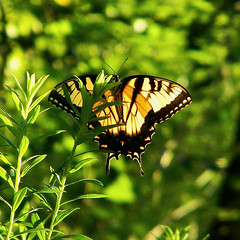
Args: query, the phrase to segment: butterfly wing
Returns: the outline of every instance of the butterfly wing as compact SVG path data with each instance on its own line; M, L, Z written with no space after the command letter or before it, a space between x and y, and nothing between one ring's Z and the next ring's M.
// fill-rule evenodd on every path
M137 75L135 76L130 76L122 80L122 84L114 96L114 101L119 100L123 101L123 106L112 106L100 113L99 116L108 116L110 117L100 122L102 126L113 124L123 124L119 126L108 130L95 138L99 143L100 148L111 150L115 153L109 153L108 156L107 173L110 169L110 159L114 157L117 158L122 154L137 160L141 168L141 155L145 150L146 145L151 142L151 137L155 130L155 124L165 121L191 102L191 98L187 90L180 85L169 80L157 77L142 75ZM142 168L141 173L143 174Z
M82 99L82 95L80 89L79 80L76 78L72 78L62 82L55 86L55 87L51 92L49 96L48 100L57 107L71 114L76 118L79 119L78 115L71 106L66 99L64 92L63 86L65 86L68 91L71 102L79 111L81 108L83 103ZM93 90L93 85L97 77L97 75L87 75L83 76L79 76L78 78L82 81L86 88L90 94Z
M122 80L122 84L118 87L104 93L103 98L108 102L119 101L123 101L123 105L112 105L96 113L96 117L102 118L102 120L90 123L89 128L94 128L100 126L104 127L117 124L118 126L109 129L94 138L94 140L99 142L99 148L112 151L112 153L108 153L106 170L108 174L110 170L110 160L114 157L118 159L119 155L125 155L137 160L140 166L142 176L143 172L141 166L141 155L145 150L146 145L151 142L152 135L155 131L155 124L165 121L191 102L191 98L188 92L181 85L166 79L144 75L130 76ZM53 104L65 111L71 114L78 119L79 117L67 100L64 94L63 84L68 89L71 102L79 111L82 106L82 97L79 85L79 81L75 78L64 81L56 86L51 92L49 96L49 101ZM89 93L93 92L93 85L96 79L97 75L79 76ZM99 101L93 106L93 110L104 102ZM118 80L116 75L114 80Z

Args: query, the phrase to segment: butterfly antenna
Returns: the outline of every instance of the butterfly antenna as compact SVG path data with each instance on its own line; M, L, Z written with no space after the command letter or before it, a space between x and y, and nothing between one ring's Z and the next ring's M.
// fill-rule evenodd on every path
M125 64L128 59L127 57L125 60L118 70L117 73L121 70L124 64Z
M106 66L107 66L112 70L114 74L116 74L114 70L110 65L106 63L102 55L99 56L100 58Z

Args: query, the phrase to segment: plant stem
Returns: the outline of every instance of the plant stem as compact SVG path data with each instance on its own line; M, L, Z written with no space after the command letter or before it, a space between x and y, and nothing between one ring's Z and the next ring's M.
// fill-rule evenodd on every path
M57 197L55 206L51 220L50 227L49 226L50 231L47 239L50 239L52 234L52 230L53 230L55 225L54 224L56 218L59 210L60 208L62 198L65 187L65 185L67 178L69 172L71 167L72 161L77 147L77 143L78 142L74 141L74 145L70 156L65 167L64 168L61 181L61 185L59 186L59 190L61 190L61 192L57 193Z
M21 171L22 157L18 157L16 173L15 179L14 190L14 195L18 192L19 188L20 181L21 179L20 177ZM10 238L10 237L12 230L14 221L15 211L15 209L14 211L12 207L10 217L8 230L6 239L9 240ZM12 206L14 206L14 197L13 200Z

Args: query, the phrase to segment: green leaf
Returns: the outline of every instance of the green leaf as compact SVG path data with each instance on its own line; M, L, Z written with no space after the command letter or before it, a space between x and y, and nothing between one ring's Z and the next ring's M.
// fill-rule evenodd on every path
M34 160L30 162L30 164L26 166L23 170L21 174L21 177L25 176L29 170L39 163L43 160L44 160L47 155L45 153L44 155L36 156L34 156L35 159ZM33 158L32 156L31 161Z
M41 201L43 205L47 207L48 209L52 211L52 207L48 202L44 196L43 194L32 191L32 189L31 192L33 192L34 196L35 196Z
M10 119L2 114L0 114L0 119L2 119L2 120L6 126L14 127L13 126L13 125Z
M31 142L35 142L40 140L45 139L49 137L54 136L59 134L64 133L67 131L65 130L58 130L56 131L55 131L51 133L45 135L39 136L33 139L31 139Z
M1 195L0 197L0 201L2 201L11 209L12 208L11 204L6 201Z
M4 240L5 239L0 233L0 240ZM6 231L4 231L4 232L6 236ZM1 230L1 232L2 232L2 231Z
M36 229L31 229L18 233L20 234L15 234L14 237L17 237L27 233L35 233L39 231L49 231L50 232L51 231L57 233L63 234L61 231L48 229L46 228L40 228ZM23 224L28 224L26 222ZM53 239L52 237L51 239Z
M57 184L60 186L62 186L61 180L59 175L50 165L50 169L51 175L49 181L49 185L52 186L54 186L57 180Z
M27 94L31 94L33 88L35 84L35 74L32 74L31 77L27 71Z
M19 156L20 158L24 155L28 148L29 144L29 139L25 136L24 135L20 143L19 150Z
M18 111L21 112L23 107L21 100L18 94L12 89L11 90L11 96L14 103Z
M48 188L46 189L42 189L37 191L37 193L54 193L65 192L63 191L58 189Z
M67 238L79 240L93 240L93 239L88 237L84 235L78 234L68 235L64 235L60 234L60 235L52 237L50 238L53 239L60 239Z
M79 196L82 197L79 199L88 199L103 198L107 198L108 196L104 194L87 194Z
M22 201L26 195L28 189L29 188L25 187L24 188L20 190L14 194L14 198L13 202L14 202L12 211L14 211L15 212L18 208Z
M6 170L2 167L0 165L0 177L11 186L12 189L14 189L14 185L12 180L10 176L8 175Z
M58 224L65 218L73 212L80 209L81 208L74 208L72 209L71 209L59 211L55 220L54 225L55 226Z
M27 124L33 124L36 120L39 114L40 110L40 105L39 105L35 107L32 113L27 122Z
M47 76L42 76L36 83L32 88L32 89L31 93L29 97L28 103L29 109L32 102L32 100L40 88L42 86L49 76L50 75L45 75ZM31 76L32 79L33 75L33 73ZM35 79L35 74L34 77Z
M107 198L108 196L104 194L84 194L86 195L81 195L75 198L68 201L62 203L61 206L69 203L75 201L83 199L90 199L103 198Z
M121 101L116 101L112 102L108 102L104 103L93 109L93 111L90 116L94 116L99 112L103 110L107 107L119 105L123 105L123 102Z
M27 98L25 93L20 84L15 76L13 76L15 81L16 81L16 82L18 86L18 88L23 97L23 100L26 100ZM27 74L28 74L28 73L27 72Z
M1 133L0 136L6 140L9 144L10 145L15 149L18 150L16 145L9 139L3 135Z
M10 114L8 117L3 115L4 114L0 114L0 119L2 119L2 121L3 121L5 125L14 136L18 137L18 135L19 135L17 131L13 125L13 124L10 118ZM6 113L5 113L5 114L9 115Z
M42 100L44 98L52 91L50 90L48 91L47 92L43 94L34 101L31 105L29 109L29 112L31 112Z
M13 167L10 161L1 153L0 154L0 161L1 161L9 166Z
M69 172L70 174L75 172L79 170L87 164L88 164L94 161L97 161L97 159L93 158L85 158L87 159L80 160L79 163L78 163L73 167L75 168L72 168Z
M102 182L96 179L81 179L79 180L65 185L67 188L68 186L76 184L80 182L87 182L97 184L101 186L104 186Z
M44 226L39 216L35 211L32 215L31 213L31 220L34 228L36 229L42 229L40 230L36 232L36 233L39 239L41 240L45 240L46 238L45 232L47 231L43 230L41 230L44 229Z
M19 221L20 222L24 221L28 218L28 214L29 215L42 209L43 208L36 208L29 211L25 211L25 209L28 207L30 207L30 203L28 202L26 202L26 203L23 208L22 208L20 213L16 219L15 217L15 222Z

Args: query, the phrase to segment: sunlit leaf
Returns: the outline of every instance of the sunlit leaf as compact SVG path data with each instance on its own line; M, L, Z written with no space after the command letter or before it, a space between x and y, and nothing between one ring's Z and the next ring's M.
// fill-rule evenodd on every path
M24 155L28 148L29 144L29 139L25 136L24 135L20 143L19 150L19 156L20 158Z
M32 112L30 117L28 119L27 123L29 124L33 124L36 120L39 114L40 110L40 105L36 106Z
M31 77L27 71L27 93L30 94L31 94L33 88L35 84L35 74L32 74Z
M10 166L12 166L11 162L1 153L0 154L0 161L1 161L6 164Z
M31 214L31 220L34 228L37 229L44 229L44 226L39 216L36 212L35 212ZM45 232L47 231L44 230L40 230L36 232L37 235L40 240L45 240L46 238Z
M0 113L0 118L4 123L9 130L17 137L18 136L18 132L17 131L13 125L13 124L9 116L8 117L3 115L3 114Z
M42 189L37 191L37 193L54 193L65 192L63 191L58 189L48 188L50 189L46 188L48 189Z
M9 176L7 172L4 168L0 166L0 177L11 186L12 189L14 189L14 185L12 180L10 176Z
M47 76L43 76L39 79L37 81L33 87L32 86L31 96L30 94L29 99L33 99L33 98L36 94L40 88L42 86L49 76L50 75L45 75Z
M16 211L26 195L28 189L29 188L25 187L19 190L19 191L14 194L14 198L13 211Z
M34 101L31 105L29 109L29 112L31 112L43 99L44 98L49 94L51 90L47 91L47 92L43 94Z

